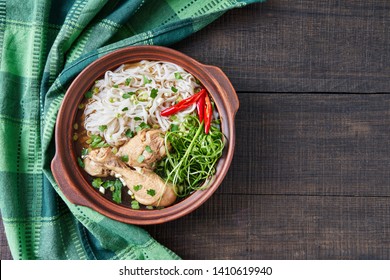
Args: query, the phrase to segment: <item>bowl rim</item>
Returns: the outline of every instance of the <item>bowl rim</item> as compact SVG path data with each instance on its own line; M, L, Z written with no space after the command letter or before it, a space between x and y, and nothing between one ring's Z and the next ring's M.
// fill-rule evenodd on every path
M99 58L90 64L77 75L67 90L59 110L55 130L55 138L56 152L52 162L52 172L59 187L71 203L88 207L108 217L125 223L143 225L158 224L170 221L185 216L199 207L216 191L222 182L230 166L234 152L235 140L235 129L234 120L239 104L237 95L229 80L219 67L203 64L183 53L170 48L159 46L129 46L109 53ZM207 189L196 191L181 201L159 210L135 210L115 203L107 199L97 192L87 181L77 163L72 137L73 126L77 113L77 108L84 97L84 93L89 90L95 80L102 76L106 71L114 69L123 64L140 61L145 59L171 62L177 64L197 78L211 95L220 114L222 131L226 138L226 143L222 157L219 159L213 181Z

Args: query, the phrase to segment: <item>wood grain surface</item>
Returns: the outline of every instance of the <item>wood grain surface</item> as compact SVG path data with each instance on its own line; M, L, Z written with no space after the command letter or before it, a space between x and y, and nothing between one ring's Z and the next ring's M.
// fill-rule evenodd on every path
M264 4L256 4L230 11L202 30L172 47L189 55L203 63L220 67L231 80L238 93L241 105L236 117L237 141L233 162L226 178L212 198L188 216L165 224L145 227L155 239L185 259L390 259L390 94L390 62L390 2L385 0L361 0L347 1L327 0L317 1L269 0ZM1 226L1 259L10 258Z
M390 72L390 2L386 0L357 0L349 1L327 0L312 1L308 0L269 0L264 4L254 4L241 9L232 10L200 32L176 45L176 48L203 62L219 66L225 71L238 91L261 92L346 92L360 93L390 92L390 85L388 79Z
M264 94L240 93L241 107L237 116L237 134L246 137L238 137L234 159L226 179L211 200L187 217L167 224L148 228L154 237L186 259L390 259L390 233L389 229L390 207L389 187L390 183L389 158L390 117L387 112L390 105L390 96L386 94Z

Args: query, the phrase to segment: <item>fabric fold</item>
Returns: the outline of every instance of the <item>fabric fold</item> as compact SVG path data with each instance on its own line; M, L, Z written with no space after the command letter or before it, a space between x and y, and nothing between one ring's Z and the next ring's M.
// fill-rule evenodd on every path
M198 31L222 15L226 11L263 0L182 0L117 0L113 1L101 0L62 0L56 1L44 0L30 1L0 0L0 144L2 148L0 156L0 207L8 242L14 259L181 259L178 255L155 240L142 228L112 220L88 208L70 203L57 186L49 166L55 153L54 132L57 113L67 88L80 71L96 59L114 50L131 45L170 45Z

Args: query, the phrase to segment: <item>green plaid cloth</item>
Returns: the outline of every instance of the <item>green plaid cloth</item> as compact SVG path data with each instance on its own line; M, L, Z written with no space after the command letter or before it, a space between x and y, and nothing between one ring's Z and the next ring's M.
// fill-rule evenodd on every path
M91 62L116 49L131 45L168 45L178 41L199 30L219 17L227 10L263 0L113 0L52 0L0 0L0 175L0 205L7 238L14 259L180 259L177 255L154 240L144 229L112 220L88 208L71 204L61 192L54 180L50 168L50 163L55 152L53 134L57 113L67 87L75 76Z

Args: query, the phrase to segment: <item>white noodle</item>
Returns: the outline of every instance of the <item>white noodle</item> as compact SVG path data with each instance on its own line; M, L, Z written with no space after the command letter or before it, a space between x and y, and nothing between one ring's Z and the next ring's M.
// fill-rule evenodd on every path
M199 86L194 76L193 76L177 65L172 63L157 61L145 61L129 66L123 65L113 71L107 71L102 79L97 81L91 90L93 94L85 108L85 128L89 134L97 134L105 138L105 141L112 146L120 145L128 139L125 134L128 129L135 131L138 126L143 122L147 124L151 127L157 127L164 131L168 130L172 123L181 123L187 115L192 113L196 108L195 104L184 110L176 114L174 118L164 117L160 115L161 111L173 105L178 101L187 98L192 95ZM157 90L157 95L153 98L151 96L152 90ZM172 86L177 89L176 93L172 90ZM175 75L180 76L179 80Z

